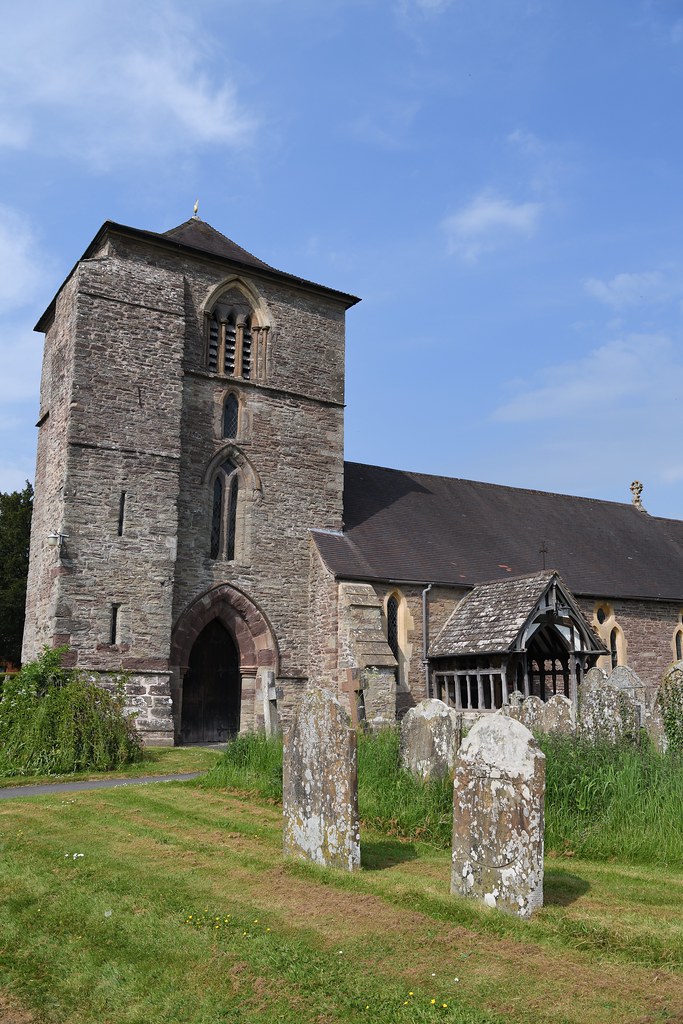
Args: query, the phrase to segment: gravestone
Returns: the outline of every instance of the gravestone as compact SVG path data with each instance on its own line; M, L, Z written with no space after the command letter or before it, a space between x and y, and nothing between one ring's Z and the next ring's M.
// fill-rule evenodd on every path
M594 665L585 675L580 685L579 690L585 692L592 689L601 688L604 684L607 678L607 674L601 669Z
M625 739L637 741L641 724L641 705L626 692L606 682L599 688L584 689L585 683L579 687L579 704L578 729L581 737L591 742L618 743Z
M543 717L543 732L549 735L573 735L576 729L576 712L573 702L563 694L555 694L546 702Z
M336 867L351 871L360 866L360 845L357 784L357 754L356 733L351 729L349 717L331 691L314 687L306 693L298 708L285 740L283 760L284 855L306 859L323 866Z
M627 666L616 666L607 678L607 684L615 687L625 693L640 706L640 726L645 729L652 743L657 750L664 751L668 748L662 715L658 703L658 688L650 686L644 683L633 669Z
M508 704L503 706L497 714L509 717L519 722L532 732L548 734L573 735L576 728L576 716L573 702L562 694L553 695L545 702L535 695L525 697L517 692L508 698Z
M504 716L492 715L481 719L474 725L460 747L455 765L451 892L479 900L488 905L526 918L543 905L543 874L545 758L529 730L513 719Z
M462 716L439 699L425 699L409 710L402 720L400 730L400 758L402 766L408 771L426 780L432 778L445 778L452 770L456 753L460 743L462 730Z

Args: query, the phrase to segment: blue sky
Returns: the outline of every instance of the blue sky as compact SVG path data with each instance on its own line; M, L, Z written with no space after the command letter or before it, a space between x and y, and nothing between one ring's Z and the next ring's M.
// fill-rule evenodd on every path
M18 5L1 0L0 77L0 490L14 489L33 477L41 342L31 327L104 219L162 231L187 219L198 196L201 217L273 266L363 297L347 318L346 456L350 459L414 470L626 501L634 477L644 482L643 503L653 515L683 517L683 343L683 2L644 0L211 0L177 3L81 0Z

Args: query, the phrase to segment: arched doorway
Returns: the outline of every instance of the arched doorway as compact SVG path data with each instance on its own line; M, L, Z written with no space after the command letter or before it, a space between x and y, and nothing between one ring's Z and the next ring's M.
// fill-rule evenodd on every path
M229 584L221 584L199 596L181 613L174 627L171 646L171 689L176 743L221 741L226 738L224 728L231 734L258 728L264 717L263 693L260 673L266 669L278 674L278 649L274 633L263 613L246 594ZM228 706L211 713L211 702L227 692ZM199 707L192 707L204 703L201 723ZM201 684L201 678L210 681Z
M241 682L238 651L230 633L218 619L213 619L202 630L193 645L190 654L188 668L184 678L180 735L182 744L222 742L239 731L241 694Z

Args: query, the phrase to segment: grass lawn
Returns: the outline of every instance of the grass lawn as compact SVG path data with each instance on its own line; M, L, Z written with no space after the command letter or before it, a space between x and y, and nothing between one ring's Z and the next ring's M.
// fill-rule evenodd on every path
M597 1024L650 1024L683 1021L683 872L549 856L546 865L546 907L527 923L449 896L449 853L363 829L363 869L352 877L281 859L281 809L274 801L182 783L17 799L0 803L0 989L0 1022L203 1024L231 1021L333 1024L337 1022L417 1022ZM162 756L154 771L177 771Z
M14 776L0 777L0 788L47 783L65 782L103 778L126 778L150 775L159 775L189 773L207 771L213 767L220 756L218 751L192 747L145 747L142 760L124 766L118 770L104 773L98 772L79 772L62 775L44 776Z

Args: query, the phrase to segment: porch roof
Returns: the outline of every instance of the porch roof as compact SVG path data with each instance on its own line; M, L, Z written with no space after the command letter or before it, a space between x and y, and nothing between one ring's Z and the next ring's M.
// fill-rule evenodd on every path
M512 650L525 627L554 581L576 627L591 645L593 651L602 653L606 650L585 619L555 570L545 570L540 572L484 583L475 587L459 604L430 646L429 653L430 658L502 653Z

